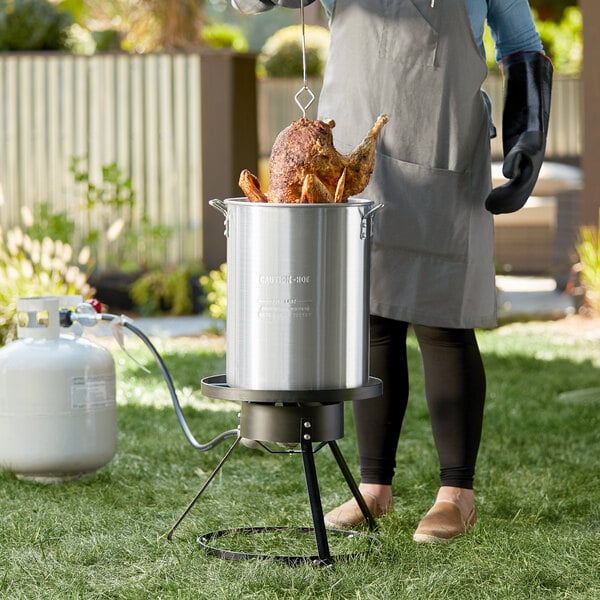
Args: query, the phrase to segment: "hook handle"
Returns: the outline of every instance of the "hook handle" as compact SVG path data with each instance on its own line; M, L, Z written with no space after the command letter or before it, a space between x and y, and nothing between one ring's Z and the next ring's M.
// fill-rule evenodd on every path
M228 212L226 203L222 200L218 199L212 199L208 202L210 206L214 208L220 212L226 217L228 216Z
M303 69L303 87L295 94L294 99L297 105L300 109L302 113L302 118L306 119L306 111L313 103L315 99L315 95L309 88L307 84L306 48L305 27L305 22L304 9L305 1L301 0L300 4L301 26L302 67ZM303 94L308 94L307 100L304 104L301 99Z
M225 218L224 221L224 233L225 237L229 237L229 221L230 215L229 217L228 209L226 204L223 200L217 199L209 199L209 205L217 210L222 213Z
M384 207L384 203L379 203L373 207L368 211L364 214L361 220L361 230L360 239L366 239L369 231L367 228L372 224L372 217L380 210Z
M306 118L306 112L308 108L312 105L315 99L315 95L306 84L295 94L294 98L297 105L301 110L303 119ZM304 105L301 100L301 97L304 93L308 93L308 100Z

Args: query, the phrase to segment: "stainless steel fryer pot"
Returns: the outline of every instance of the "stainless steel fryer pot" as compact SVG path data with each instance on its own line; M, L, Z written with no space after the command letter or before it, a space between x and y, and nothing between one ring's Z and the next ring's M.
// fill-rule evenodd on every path
M225 234L227 238L227 324L226 380L229 386L252 390L312 390L358 388L368 383L369 278L371 223L374 214L384 205L361 199L350 199L346 204L302 204L252 203L243 197L223 200L211 200L210 204L225 215Z

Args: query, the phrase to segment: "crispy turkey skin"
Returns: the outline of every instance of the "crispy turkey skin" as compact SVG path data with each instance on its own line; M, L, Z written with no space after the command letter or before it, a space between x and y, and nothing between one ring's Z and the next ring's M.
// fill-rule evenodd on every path
M269 163L270 180L268 194L262 191L258 180L248 169L241 172L239 183L240 187L249 200L255 202L302 203L346 202L350 196L358 194L367 186L374 167L377 136L388 119L388 115L381 115L359 145L348 155L341 154L334 148L332 130L335 125L333 120L326 121L303 119L296 120L279 133L273 145Z

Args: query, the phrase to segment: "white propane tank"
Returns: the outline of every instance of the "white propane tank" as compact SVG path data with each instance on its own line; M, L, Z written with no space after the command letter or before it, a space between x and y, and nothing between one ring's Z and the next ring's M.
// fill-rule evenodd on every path
M12 471L20 478L44 482L58 482L76 478L97 469L111 461L115 454L117 434L115 366L110 352L89 340L79 337L78 325L70 327L64 335L60 333L60 307L73 306L82 301L80 297L42 297L21 299L17 302L18 339L0 349L0 469Z

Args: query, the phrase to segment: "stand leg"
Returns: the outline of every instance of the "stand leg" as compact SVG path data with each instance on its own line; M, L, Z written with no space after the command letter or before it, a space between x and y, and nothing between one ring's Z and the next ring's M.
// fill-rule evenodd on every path
M220 470L235 448L242 438L239 435L212 472L204 484L193 499L167 534L167 539L171 540L175 531L190 511L211 482Z
M367 522L368 526L371 531L375 530L377 526L375 521L359 490L359 489L336 442L330 440L329 445L339 467L345 479Z
M317 477L312 446L311 441L302 440L301 445L304 468L312 516L319 559L324 563L331 563L332 560L328 543Z

